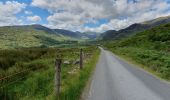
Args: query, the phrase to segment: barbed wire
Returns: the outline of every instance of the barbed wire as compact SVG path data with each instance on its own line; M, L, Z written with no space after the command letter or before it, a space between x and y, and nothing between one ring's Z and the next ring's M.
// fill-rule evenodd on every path
M18 79L7 84L0 87L1 89L8 86L17 82L25 78L25 75L24 77L18 78Z
M24 70L10 75L0 78L0 82L2 80L4 80L8 78L12 77L21 73L31 70L32 69L26 69L28 70Z

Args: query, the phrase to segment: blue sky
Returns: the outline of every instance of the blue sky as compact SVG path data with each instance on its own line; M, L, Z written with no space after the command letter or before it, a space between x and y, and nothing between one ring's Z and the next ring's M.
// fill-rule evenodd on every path
M137 23L153 19L159 17L165 16L169 16L170 14L170 0L1 0L0 3L0 16L3 16L0 20L0 26L13 25L37 24L39 24L52 28L61 28L70 30L75 31L95 31L99 32L108 30L112 29L117 30L124 28L134 23Z

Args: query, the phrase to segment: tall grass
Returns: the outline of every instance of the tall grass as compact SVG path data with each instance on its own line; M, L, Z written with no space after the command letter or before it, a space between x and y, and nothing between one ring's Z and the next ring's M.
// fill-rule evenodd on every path
M2 51L0 57L3 58L8 58L14 60L14 62L10 66L7 64L0 68L0 71L1 77L7 76L17 72L20 71L26 70L24 73L16 75L4 82L0 82L1 86L4 86L3 91L1 88L0 94L0 98L3 99L5 98L9 100L14 100L18 99L27 100L47 100L45 99L51 100L55 100L56 98L55 92L54 89L54 65L55 59L56 57L60 57L64 59L64 61L74 62L75 61L80 58L79 57L79 49L77 48L58 49L52 48L45 49L39 48L32 48L28 49L21 49L17 51L13 50L6 51ZM91 72L95 66L95 63L97 60L99 52L96 47L87 47L82 50L84 50L85 58L84 68L81 72L79 69L79 66L72 63L68 64L62 64L61 83L61 89L60 100L78 100L85 85L89 77ZM23 78L22 79L18 81L11 84L9 83L21 78ZM31 69L29 70L27 71L27 69Z
M79 73L72 75L71 76L69 80L65 80L68 85L68 87L63 89L63 90L60 95L59 99L62 100L79 100L79 99L84 88L88 80L91 75L91 74L94 69L96 65L96 63L98 59L99 52L98 50L95 52L93 52L94 54L91 58L86 61L88 62L86 62L83 70L77 72Z

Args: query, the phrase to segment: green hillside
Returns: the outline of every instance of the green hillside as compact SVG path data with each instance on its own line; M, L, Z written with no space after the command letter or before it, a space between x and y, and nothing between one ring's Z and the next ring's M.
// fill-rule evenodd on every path
M159 51L168 51L168 50L170 47L170 24L165 24L167 25L162 25L143 32L137 34L129 38L125 39L121 41L119 41L118 45L123 47L127 47L131 46L133 47L144 48L151 49Z
M28 47L35 47L54 46L64 43L63 41L69 40L73 40L72 38L68 37L58 34L54 34L41 30L37 30L30 26L26 27L27 26L23 27L0 27L0 48L3 49L15 48Z
M104 40L114 40L129 37L127 36L131 36L137 33L141 32L145 30L150 29L157 26L164 24L170 23L170 16L165 16L167 17L161 17L151 20L140 23L136 23L131 25L128 27L124 29L118 30L120 31L111 30L104 32L100 37Z
M163 24L165 25L158 26L148 30L138 33L135 35L125 39L115 41L108 43L108 41L105 45L106 47L115 53L124 57L134 62L146 66L143 68L145 68L163 78L166 79L170 80L170 24Z

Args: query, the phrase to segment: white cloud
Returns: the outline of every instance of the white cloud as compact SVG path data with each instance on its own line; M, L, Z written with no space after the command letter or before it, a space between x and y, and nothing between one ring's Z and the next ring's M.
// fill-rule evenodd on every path
M55 28L62 28L74 30L79 30L84 31L89 30L100 31L104 31L110 29L114 29L118 30L122 28L124 28L131 24L141 22L147 20L153 19L157 17L168 15L170 14L170 11L167 10L170 8L170 4L165 1L167 0L134 0L137 2L133 2L133 0L33 0L31 5L39 7L43 9L47 9L51 14L47 19L49 23L48 22L48 26ZM85 27L83 26L87 23L95 23L100 19L106 19L111 20L107 23L104 23L98 27L92 28L87 26Z
M34 16L28 16L27 19L29 21L36 22L41 21L41 17L36 15Z
M15 15L23 10L26 6L27 5L23 3L19 3L16 1L7 1L4 3L0 2L0 17L1 15L0 20L0 26L9 25L11 25L22 24L22 20L17 19Z
M114 30L112 29L117 30L118 30L122 28L125 28L129 25L133 23L134 22L127 20L129 19L117 20L119 19L114 19L110 21L110 22L103 24L98 27L95 28L85 27L85 31L91 31L102 32L108 30Z
M25 11L24 13L28 15L34 14L30 11Z

